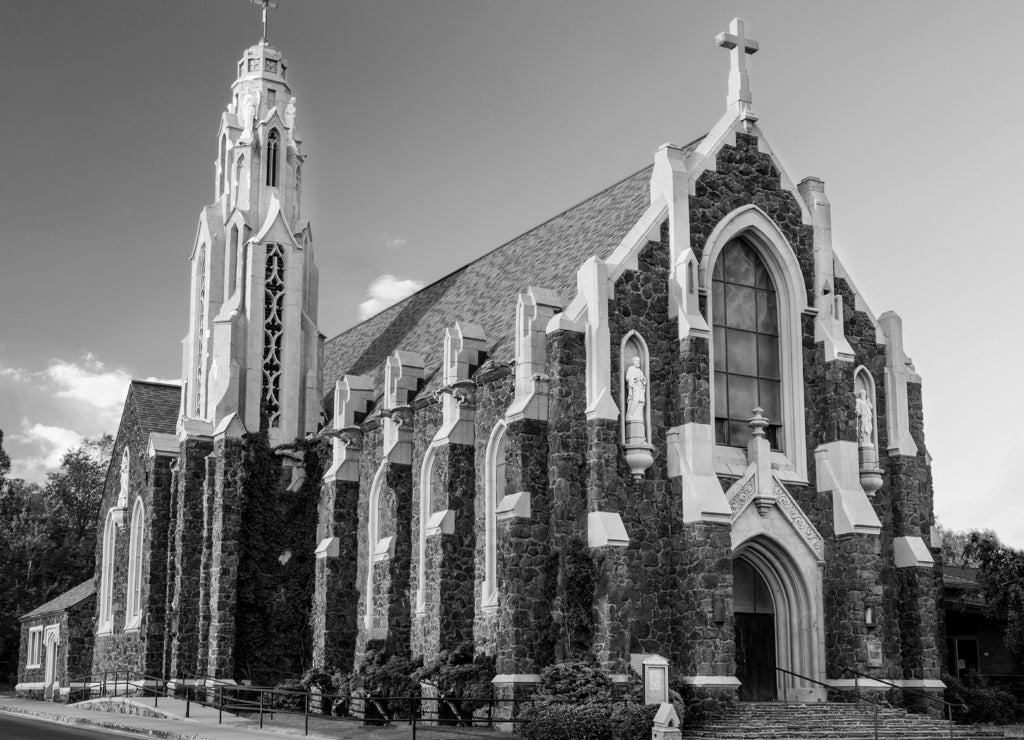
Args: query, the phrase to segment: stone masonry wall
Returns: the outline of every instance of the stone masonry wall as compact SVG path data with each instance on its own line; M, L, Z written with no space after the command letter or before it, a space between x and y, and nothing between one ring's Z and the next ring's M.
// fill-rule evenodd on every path
M358 590L358 534L357 530L359 489L358 481L324 482L321 492L321 511L326 514L325 528L319 533L321 537L338 537L338 557L318 559L316 563L316 581L311 620L313 635L313 666L324 668L336 668L347 673L353 666L358 631L357 600L352 597Z
M175 554L174 595L172 604L171 631L172 635L170 673L170 678L186 678L196 673L199 648L198 618L199 606L199 579L203 541L202 497L205 483L205 459L212 450L212 441L193 438L182 442L179 460L174 550Z
M474 580L474 604L481 605L483 581L486 573L486 507L485 496L486 454L489 441L496 424L502 419L514 396L513 377L509 366L492 366L481 369L475 378L478 384L475 424L475 499L474 503L475 519L474 525L475 539L475 571L478 575ZM473 638L478 650L487 654L494 654L498 625L498 608L481 608L477 607L474 616Z

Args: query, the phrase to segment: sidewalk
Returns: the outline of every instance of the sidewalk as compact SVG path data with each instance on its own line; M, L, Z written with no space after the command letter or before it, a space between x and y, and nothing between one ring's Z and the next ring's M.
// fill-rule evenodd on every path
M382 728L367 727L356 721L336 721L311 715L308 736L303 734L303 716L278 714L271 721L268 715L264 715L264 729L259 729L259 719L243 719L224 713L224 724L218 724L217 711L191 704L190 718L184 718L184 701L161 698L155 711L150 700L142 699L133 703L148 712L155 712L163 716L146 716L87 709L79 706L0 696L0 712L58 722L63 724L133 733L165 740L241 740L308 737L314 740L406 740L412 738L412 728L404 723ZM509 738L514 736L492 730L417 726L417 740L437 740L441 738Z

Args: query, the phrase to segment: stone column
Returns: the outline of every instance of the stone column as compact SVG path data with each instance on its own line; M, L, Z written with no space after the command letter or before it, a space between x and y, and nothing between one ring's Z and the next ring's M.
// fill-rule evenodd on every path
M199 650L199 619L200 573L203 542L203 494L205 482L205 460L212 450L212 442L209 438L193 437L182 442L179 464L177 494L177 513L174 544L175 556L174 586L170 675L172 679L186 678L197 672L197 658Z
M166 454L150 456L149 467L151 517L148 525L151 533L147 562L148 583L145 590L146 601L144 605L146 632L146 652L144 662L144 673L153 676L164 676L164 660L165 636L168 632L168 612L167 608L168 572L167 568L169 553L168 542L171 502L174 498L172 486L174 479L171 468L175 458Z
M413 494L411 465L393 462L387 462L381 494L390 502L386 515L392 519L384 525L384 532L394 537L394 550L386 560L373 563L375 581L373 610L374 624L372 639L382 639L388 651L395 654L408 655L411 648L411 631L410 568L413 538L411 527Z
M204 482L202 497L202 551L200 563L198 627L198 645L196 671L199 675L209 675L209 643L211 588L213 545L217 467L216 452L206 456Z
M210 584L210 623L208 635L208 674L213 678L234 679L235 626L242 514L246 474L245 443L237 437L222 437L215 440L216 469L214 487L214 502L212 522L212 546Z

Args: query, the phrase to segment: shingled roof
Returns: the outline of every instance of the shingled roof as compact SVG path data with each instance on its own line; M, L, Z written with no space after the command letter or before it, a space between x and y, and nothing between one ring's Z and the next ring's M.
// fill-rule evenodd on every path
M148 434L153 432L171 434L175 433L181 398L181 386L150 381L132 380L126 403L134 405L143 433Z
M95 593L94 577L93 577L20 617L21 621L39 617L54 613L63 611L78 604Z
M564 307L575 296L577 268L593 254L606 260L650 205L650 181L652 166L648 166L443 278L367 320L327 341L324 348L324 391L332 393L335 382L347 374L373 376L378 394L382 391L384 361L397 350L419 352L425 361L425 392L440 386L440 367L444 330L459 320L477 323L485 330L490 360L513 360L515 315L518 294L532 286L557 290ZM699 140L686 148L695 147Z

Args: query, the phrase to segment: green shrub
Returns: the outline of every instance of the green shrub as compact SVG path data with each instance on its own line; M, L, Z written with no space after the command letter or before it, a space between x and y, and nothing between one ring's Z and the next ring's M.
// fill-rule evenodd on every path
M299 679L289 679L276 684L274 688L280 690L285 693L268 694L264 699L265 708L272 708L278 711L299 712L304 712L306 688Z
M408 716L409 697L418 697L420 692L418 681L412 678L412 674L422 667L422 660L411 661L404 656L390 655L384 651L368 650L361 664L348 676L347 691L339 691L355 696L390 697L404 697L396 701L383 701L379 702L384 711L393 719ZM341 711L345 707L337 707L337 711Z
M670 697L684 726L699 726L705 723L713 716L724 712L735 707L737 699L735 692L709 689L681 683L670 682Z
M983 676L972 673L968 685L948 674L943 674L943 680L946 685L945 700L958 705L966 705L967 709L960 707L954 707L953 716L956 722L963 724L991 723L1006 724L1014 722L1016 700L1012 693L988 686Z
M612 712L611 718L614 740L650 740L653 721L660 705L655 704L630 704L628 705L617 705Z
M613 698L613 685L608 675L599 668L580 661L567 661L547 666L541 673L541 680L538 689L538 698L542 700L555 700L567 702L584 703L606 702Z
M563 701L543 701L524 711L520 732L526 740L613 740L612 725L609 705L605 704L572 703Z
M475 710L487 706L486 702L493 698L493 687L492 680L495 675L494 658L483 654L474 655L474 646L472 642L464 642L451 651L443 651L432 661L413 673L414 680L436 687L442 697L451 700L450 704L458 716L464 718L471 715Z

